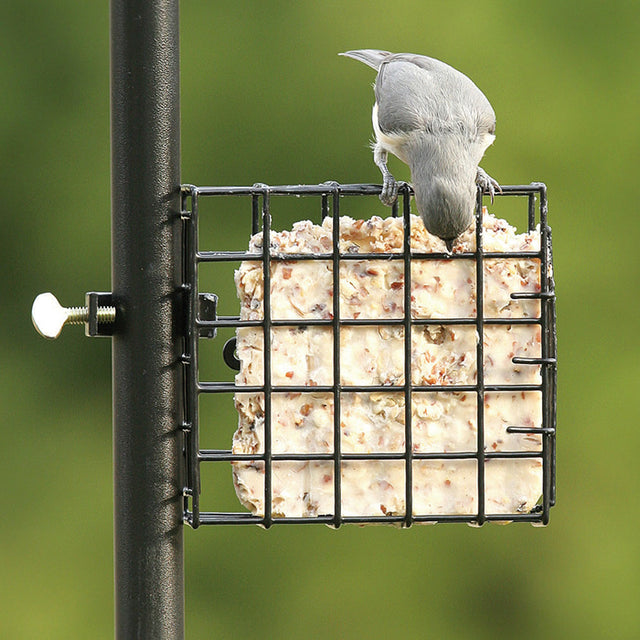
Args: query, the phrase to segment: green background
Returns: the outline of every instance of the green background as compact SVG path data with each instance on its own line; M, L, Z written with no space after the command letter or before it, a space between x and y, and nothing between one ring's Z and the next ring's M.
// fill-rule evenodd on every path
M548 528L450 525L409 529L298 527L212 527L185 531L187 638L339 638L382 637L487 638L640 638L638 347L638 166L640 143L640 9L636 1L544 0L313 2L190 1L182 2L182 181L203 184L379 182L369 149L372 70L335 54L348 49L370 47L427 54L444 60L468 74L490 98L498 117L497 139L482 166L505 185L540 180L548 184L558 298L559 366L557 501ZM1 314L2 512L0 535L0 638L108 638L113 636L110 341L86 339L79 328L68 328L55 343L38 337L30 324L30 305L37 292L51 290L66 304L81 304L85 290L110 290L109 67L108 2L4 1L0 17L0 143L2 192ZM227 216L224 236L244 247L247 231ZM230 439L235 419L229 404L220 416L220 439ZM228 491L229 477L221 475L208 494ZM398 162L390 163L398 178L408 179L408 171ZM232 300L234 291L227 279L218 292ZM373 213L385 213L372 199Z

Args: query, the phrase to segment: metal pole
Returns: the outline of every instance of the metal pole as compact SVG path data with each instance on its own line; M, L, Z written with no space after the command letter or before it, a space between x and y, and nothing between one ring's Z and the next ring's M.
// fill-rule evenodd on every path
M120 639L143 638L164 639L184 638L184 605L181 444L179 416L181 381L179 328L181 316L180 289L179 22L178 0L111 0L112 239L112 287L118 318L113 337L114 487L115 636Z

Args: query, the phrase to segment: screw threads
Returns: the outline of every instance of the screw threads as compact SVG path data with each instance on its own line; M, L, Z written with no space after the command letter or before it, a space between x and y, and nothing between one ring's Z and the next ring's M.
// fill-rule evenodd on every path
M65 324L75 325L84 323L88 321L89 315L89 311L87 307L68 307L67 310L67 318Z
M116 316L116 310L115 306L108 306L104 307L98 307L97 312L97 319L98 323L111 324L115 322Z
M89 309L86 307L71 307L67 309L68 313L66 324L76 325L85 323L89 321ZM96 316L98 323L103 324L115 323L116 313L116 308L113 306L108 306L106 307L98 307L97 309Z

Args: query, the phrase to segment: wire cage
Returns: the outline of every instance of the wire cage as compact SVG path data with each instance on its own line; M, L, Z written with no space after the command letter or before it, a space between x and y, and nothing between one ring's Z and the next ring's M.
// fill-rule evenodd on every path
M410 186L402 182L391 215L402 218L403 244L401 252L368 254L340 251L340 210L342 198L377 196L380 192L380 185L327 183L317 185L228 187L182 186L183 252L183 288L187 298L185 325L183 363L185 368L183 402L186 469L184 496L184 520L194 528L206 524L257 524L267 528L274 524L322 523L336 528L345 523L393 523L407 528L414 523L459 522L480 525L487 521L522 521L540 525L548 524L550 507L555 504L556 357L555 297L552 264L551 230L548 225L546 186L541 183L519 186L503 186L498 198L517 198L525 201L528 231L540 230L540 246L534 251L490 252L483 249L483 193L478 189L475 232L476 246L475 252L415 254L410 245ZM270 283L272 266L279 261L328 260L332 266L333 292L339 291L341 266L352 260L400 260L404 273L404 309L401 319L341 317L339 295L332 295L333 307L328 319L279 319L272 317ZM483 373L484 347L482 338L477 340L476 354L477 370L475 385L415 385L411 375L411 334L415 327L426 325L471 325L481 337L487 325L540 325L540 354L536 357L512 357L513 364L540 367L540 384L488 384ZM477 296L475 317L420 318L411 313L411 260L473 260L476 291L483 291L484 263L491 259L517 260L524 258L539 261L540 291L511 291L512 300L539 299L541 312L535 317L511 318L485 317L482 295ZM473 450L457 451L415 452L412 447L412 395L420 392L469 393L476 396L476 445ZM341 383L340 333L347 326L378 326L388 324L403 327L404 378L401 384L348 386ZM402 394L404 401L404 446L402 451L350 452L341 450L341 402L346 393L384 392ZM259 453L235 453L229 448L210 449L200 448L199 396L250 393L264 394L264 447ZM281 453L273 450L272 403L276 394L297 393L329 393L333 401L332 452ZM308 327L316 324L332 329L332 384L321 386L280 385L273 382L271 364L272 331L278 327ZM404 464L404 513L383 513L379 515L344 515L341 500L344 467L352 461L375 461L394 460ZM474 513L426 513L413 510L413 465L426 461L475 461L477 495ZM272 508L274 465L283 461L323 462L332 466L333 504L332 512L309 516L275 516ZM246 320L237 315L218 315L216 292L199 292L199 267L204 263L232 263L248 260L261 262L264 281L264 304L261 319ZM315 198L318 218L332 217L332 248L326 253L279 254L271 247L272 221L272 198L293 197ZM538 451L488 451L485 441L485 394L501 392L533 392L540 392L541 422L535 426L516 424L507 426L506 433L538 435L542 444ZM231 464L249 461L260 464L263 474L263 513L201 509L202 476L202 465L224 465L231 484ZM485 506L486 465L492 460L539 459L542 475L541 498L528 512L492 513ZM263 336L263 384L250 386L201 379L199 354L201 340L216 340L230 369L240 369L235 354L235 337L223 342L218 331L256 326ZM264 234L260 255L245 248L213 250L198 247L200 205L202 198L245 198L246 229ZM225 433L230 442L231 430L222 423L212 427Z

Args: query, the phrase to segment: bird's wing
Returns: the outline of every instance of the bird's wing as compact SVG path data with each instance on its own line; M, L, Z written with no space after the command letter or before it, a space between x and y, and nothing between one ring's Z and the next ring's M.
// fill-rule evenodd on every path
M445 63L429 57L413 54L392 54L382 59L375 87L376 101L378 105L378 121L381 132L397 134L409 133L418 130L434 133L455 133L459 131L464 135L474 137L488 133L492 135L495 128L495 114L487 98L468 77Z

